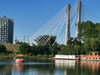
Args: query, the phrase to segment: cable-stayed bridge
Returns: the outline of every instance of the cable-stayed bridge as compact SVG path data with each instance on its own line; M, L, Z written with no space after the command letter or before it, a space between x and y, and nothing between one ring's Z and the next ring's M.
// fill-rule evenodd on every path
M76 37L78 36L78 23L82 21L91 20L91 16L90 15L92 14L88 13L90 14L86 13L88 12L88 9L85 10L85 8L88 8L80 1L79 1L73 6L72 6L69 4L68 4L63 8L54 16L40 29L35 33L34 33L30 39L30 43L35 43L34 39L35 39L40 36L47 35L52 36L56 36L56 40L55 41L61 44L67 44L67 42L70 38L71 37L75 38ZM46 45L46 43L50 38L50 37L48 38L47 37L43 38L43 39L47 39L45 43ZM40 43L42 40L42 38L40 41L39 39Z

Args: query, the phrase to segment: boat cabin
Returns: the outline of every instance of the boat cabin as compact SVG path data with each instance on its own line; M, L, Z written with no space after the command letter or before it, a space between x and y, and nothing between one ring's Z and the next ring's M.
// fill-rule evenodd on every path
M89 52L89 55L92 56L100 56L100 52Z

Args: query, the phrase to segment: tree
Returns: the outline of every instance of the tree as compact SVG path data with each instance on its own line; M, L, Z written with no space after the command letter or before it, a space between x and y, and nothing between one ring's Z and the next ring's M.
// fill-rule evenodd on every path
M87 22L83 22L79 24L79 38L82 42L82 46L81 50L82 48L82 53L85 54L86 54L91 51L99 51L100 50L99 46L100 48L100 41L99 43L100 37L100 23L97 23L95 24L90 21L85 21Z
M100 38L100 34L99 36L100 32L100 24L98 23L95 24L90 21L85 21L87 22L83 22L79 24L79 38L84 41L87 39L92 38Z
M70 46L66 45L68 46L62 45L60 45L60 51L57 53L61 54L65 54L69 55L71 53L68 51L72 50L70 48Z
M91 47L92 49L90 50L95 51L100 51L100 43L99 39L94 39L92 40L91 41Z
M49 49L51 53L51 55L53 55L57 54L60 49L59 46L55 45L53 45L49 47Z
M3 53L7 51L6 47L2 44L0 44L0 53Z
M26 43L20 43L19 52L23 54L30 54L31 53L31 49L29 45Z

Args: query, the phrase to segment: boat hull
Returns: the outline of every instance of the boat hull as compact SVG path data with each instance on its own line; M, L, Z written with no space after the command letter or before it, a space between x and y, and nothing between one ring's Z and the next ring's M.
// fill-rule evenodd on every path
M15 61L16 63L20 63L24 62L24 59L16 59Z
M98 52L89 52L89 55L81 55L80 59L83 60L96 60L100 61L100 53Z
M96 60L100 61L100 56L94 56L86 55L88 56L85 55L83 56L81 56L80 59L83 60Z

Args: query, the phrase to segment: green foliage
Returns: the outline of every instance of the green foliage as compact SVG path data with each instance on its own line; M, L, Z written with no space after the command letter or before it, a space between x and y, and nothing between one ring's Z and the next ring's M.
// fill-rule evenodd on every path
M51 55L54 55L58 53L60 49L57 45L53 45L49 47L50 52L51 50Z
M61 45L60 48L60 52L59 50L58 54L67 54L68 51L67 50L65 45Z
M76 39L71 39L71 41L70 39L68 43L65 47L65 45L61 45L60 48L60 54L64 54L71 55L69 54L73 55L71 54L76 55L80 55L81 53L81 51L82 43Z
M6 47L2 44L0 44L0 53L3 53L7 51Z
M90 51L100 51L100 40L99 42L100 38L100 23L97 23L95 24L90 21L85 21L87 22L83 22L79 24L79 39L83 41L82 51L83 55L85 53L86 54Z
M30 46L26 43L21 43L19 48L19 52L23 54L28 54L32 51L31 50Z
M31 47L32 51L32 54L36 55L41 54L42 55L50 53L49 52L49 47L44 45L35 46L35 45Z
M83 40L84 41L86 40L84 39L93 38L100 38L100 34L99 36L100 32L100 24L99 23L95 24L90 21L85 21L87 22L83 22L79 24L79 38Z
M100 43L99 39L95 38L93 38L85 40L84 47L87 51L100 51Z
M36 45L38 46L34 45L32 47L31 45L31 50L33 55L39 55L37 54L46 55L53 55L57 54L57 52L59 48L58 47L54 45L55 46L43 45Z

